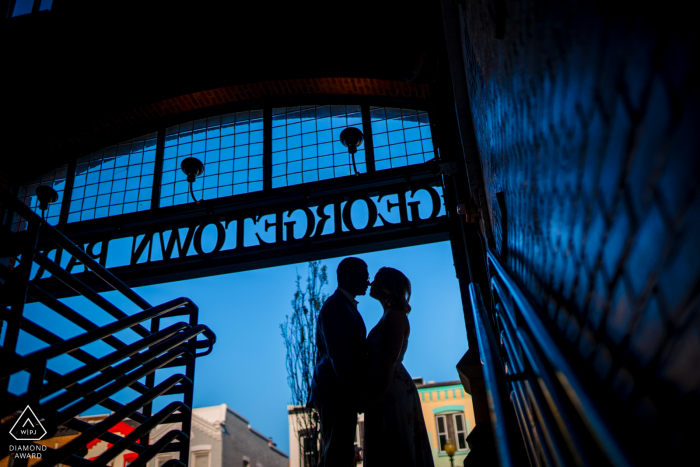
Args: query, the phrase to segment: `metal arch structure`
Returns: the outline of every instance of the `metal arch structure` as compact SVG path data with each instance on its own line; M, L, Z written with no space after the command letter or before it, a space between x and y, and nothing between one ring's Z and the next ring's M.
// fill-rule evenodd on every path
M150 210L78 222L68 222L67 215L76 169L75 162L69 165L58 229L103 267L108 268L127 285L132 287L274 266L330 257L450 240L450 216L456 220L455 203L445 197L445 175L441 173L438 150L433 148L434 160L426 163L385 170L375 170L370 114L370 105L408 108L431 113L422 101L322 98L228 107L187 116L187 120L254 108L264 110L263 190L259 191L173 206L159 207L159 198L164 152L166 127L178 122L162 122L157 129L158 139ZM273 107L304 104L342 104L358 104L361 108L367 171L358 175L276 188L272 188L271 111ZM55 262L66 264L66 270L97 291L105 291L105 286L79 261L54 244L40 241L36 247L46 254L51 254ZM45 267L38 267L31 279L57 298L72 295L76 292L56 278ZM130 250L127 264L111 268L107 261L114 241L129 238ZM246 225L252 223L273 236L264 240L258 234L256 244L244 245ZM356 204L363 204L371 220L362 226L354 225L352 210ZM209 225L216 239L214 249L206 252L202 245L203 232ZM294 211L304 213L303 234L295 234L295 221L289 218ZM380 212L380 203L385 211L398 214L399 222L388 221ZM414 200L412 196L421 191L431 202ZM8 210L4 222L10 223L12 212ZM223 248L231 242L235 242L235 248ZM20 239L27 233L17 232Z

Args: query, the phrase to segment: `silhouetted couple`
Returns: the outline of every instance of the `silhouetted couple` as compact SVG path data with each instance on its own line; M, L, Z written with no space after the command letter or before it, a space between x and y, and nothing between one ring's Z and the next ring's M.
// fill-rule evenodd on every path
M379 270L370 284L367 263L357 258L350 257L342 260L337 269L338 289L325 302L319 314L316 339L318 351L310 399L319 412L324 447L319 465L325 467L350 467L354 465L355 455L354 442L358 412L365 414L364 467L393 466L433 466L433 460L417 389L402 363L407 348L410 331L409 321L411 285L407 277L396 269L384 267ZM365 294L371 284L370 296L383 304L383 315L367 337L365 324L357 309L356 296Z

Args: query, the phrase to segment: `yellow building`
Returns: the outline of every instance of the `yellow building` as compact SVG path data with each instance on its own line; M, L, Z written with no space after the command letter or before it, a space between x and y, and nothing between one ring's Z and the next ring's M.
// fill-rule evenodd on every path
M469 450L466 438L475 425L475 419L471 396L464 389L459 381L442 382L436 383L432 380L425 384L422 378L414 378L421 402L425 421L436 467L450 467L450 458L442 448L448 439L452 440L457 449L453 459L454 465L461 466Z

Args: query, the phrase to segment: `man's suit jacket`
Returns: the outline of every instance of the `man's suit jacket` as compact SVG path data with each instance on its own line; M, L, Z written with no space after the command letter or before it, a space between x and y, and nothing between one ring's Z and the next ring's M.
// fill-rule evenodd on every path
M365 386L367 358L366 327L360 314L341 291L337 291L327 299L319 313L316 336L317 350L316 362L311 389L310 402L328 404L335 402L359 406Z

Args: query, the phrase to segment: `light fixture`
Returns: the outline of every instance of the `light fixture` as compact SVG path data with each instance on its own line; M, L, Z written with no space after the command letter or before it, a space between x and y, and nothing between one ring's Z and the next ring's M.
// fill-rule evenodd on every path
M58 201L59 196L57 192L50 186L46 185L42 185L36 188L36 195L39 202L39 208L42 212L42 219L45 220L46 211L51 203Z
M453 467L454 466L453 461L453 457L456 451L456 446L453 442L452 440L448 439L446 443L444 444L443 448L448 455L450 459L450 463L451 467Z
M187 181L190 187L190 193L193 200L197 205L201 202L195 198L193 191L193 184L197 176L201 175L204 171L204 167L202 163L199 159L192 157L186 157L181 163L181 169L187 177Z
M359 175L356 165L355 158L355 154L357 151L357 147L361 145L363 141L363 135L362 131L357 128L353 127L348 127L341 132L340 137L340 142L346 147L347 147L352 159L353 166L356 176Z

